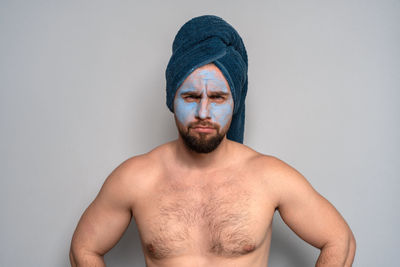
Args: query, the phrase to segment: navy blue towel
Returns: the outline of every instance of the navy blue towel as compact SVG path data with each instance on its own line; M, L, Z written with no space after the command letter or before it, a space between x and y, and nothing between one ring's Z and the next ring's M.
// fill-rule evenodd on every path
M221 18L213 15L206 15L193 18L184 24L180 29L174 39L172 49L172 55L169 61L166 71L166 89L167 97L166 102L170 111L173 112L173 108L174 98L177 90L189 74L199 67L213 62L221 71L227 80L231 90L234 102L234 108L232 122L226 137L232 140L243 144L243 139L245 115L245 101L248 83L247 78L248 59L245 47L241 38L235 29L229 24Z

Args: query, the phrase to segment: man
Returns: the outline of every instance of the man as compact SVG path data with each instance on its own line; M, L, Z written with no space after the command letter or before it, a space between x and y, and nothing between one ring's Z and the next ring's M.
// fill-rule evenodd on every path
M316 192L301 174L277 158L261 154L241 144L243 140L244 118L244 101L247 90L247 55L241 38L231 25L217 16L201 16L188 21L179 31L173 43L173 54L166 70L167 86L167 105L174 115L179 134L178 139L158 147L146 154L128 159L115 169L106 180L97 197L83 214L72 239L70 257L72 266L104 266L103 255L116 244L134 216L139 232L147 266L267 266L271 235L271 225L274 212L278 210L285 223L301 238L321 250L316 266L351 266L355 252L355 242L352 232L342 217L330 203Z

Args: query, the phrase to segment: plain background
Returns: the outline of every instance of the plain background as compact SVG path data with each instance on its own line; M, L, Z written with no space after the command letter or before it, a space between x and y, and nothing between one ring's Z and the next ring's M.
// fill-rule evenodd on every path
M68 254L71 236L81 215L96 195L109 173L123 161L178 137L172 116L165 104L165 83L164 72L171 53L172 41L180 26L192 17L209 14L221 16L236 28L244 40L249 56L249 87L247 105L245 144L262 153L276 156L300 171L314 187L340 211L354 232L358 246L354 266L398 266L400 163L400 0L276 1L120 1L4 1L0 2L0 209L0 266L69 266ZM270 267L313 266L319 251L297 237L276 214L274 221ZM108 266L145 266L136 227L133 222L120 242L104 257Z

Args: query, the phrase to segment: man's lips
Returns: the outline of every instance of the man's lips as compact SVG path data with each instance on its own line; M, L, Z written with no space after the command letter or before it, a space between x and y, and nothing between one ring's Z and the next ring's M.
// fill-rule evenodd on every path
M191 127L194 131L204 133L210 133L215 131L216 129L212 127L204 126L193 126L195 127Z

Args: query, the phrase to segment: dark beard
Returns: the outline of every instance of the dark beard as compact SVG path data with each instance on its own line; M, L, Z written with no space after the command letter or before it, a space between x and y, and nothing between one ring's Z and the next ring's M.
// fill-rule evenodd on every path
M218 130L217 134L215 136L208 138L206 133L199 133L200 137L196 137L189 134L189 130L188 132L184 132L180 130L179 129L179 133L183 140L185 145L191 150L198 153L209 153L215 150L219 145L223 139L225 135L226 134L220 134Z

